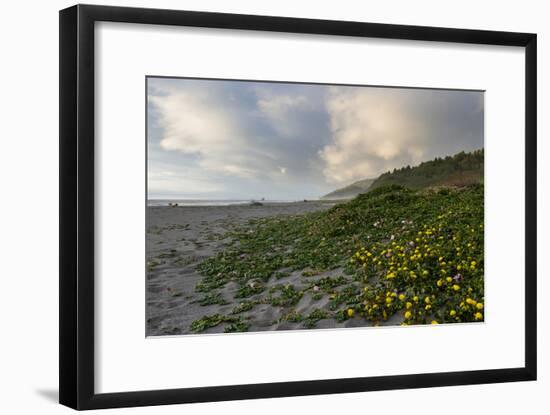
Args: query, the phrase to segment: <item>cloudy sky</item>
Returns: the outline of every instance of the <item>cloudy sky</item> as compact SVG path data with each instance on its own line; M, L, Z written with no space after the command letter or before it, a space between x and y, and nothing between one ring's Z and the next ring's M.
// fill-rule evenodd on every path
M315 198L360 179L373 178L390 169L464 151L469 151L483 147L483 92L392 88L363 87L215 80L148 78L147 86L148 148L148 198L245 199L298 200Z

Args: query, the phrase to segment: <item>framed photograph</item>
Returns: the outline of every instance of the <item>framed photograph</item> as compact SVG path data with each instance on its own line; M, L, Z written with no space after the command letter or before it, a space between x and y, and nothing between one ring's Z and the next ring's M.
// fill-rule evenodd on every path
M536 34L180 11L79 5L60 11L60 402L75 410L536 380Z

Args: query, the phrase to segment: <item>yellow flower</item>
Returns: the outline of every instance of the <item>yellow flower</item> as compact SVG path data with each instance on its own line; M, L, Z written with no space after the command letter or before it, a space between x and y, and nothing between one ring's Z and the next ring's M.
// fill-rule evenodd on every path
M364 289L365 292L368 292L369 289L368 286L365 286Z
M407 302L406 305L406 309L408 309L412 308L412 304L411 302Z
M429 304L430 302L430 297L425 297L424 301L425 301L426 304Z
M405 295L404 294L400 294L399 296L399 300L403 301L405 299Z
M429 304L425 306L425 310L427 311L431 309L431 305Z
M414 296L413 299L414 302L418 302L419 300L418 296Z
M426 276L430 273L426 270L424 270L422 273L423 276Z
M431 323L432 325L439 324L436 320L432 320Z
M396 277L394 276L396 276L394 272L389 272L391 273L387 274L386 278L388 279L392 279Z
M409 311L406 311L404 314L405 319L410 319L412 315L413 314Z
M443 284L443 282L440 278L436 283L438 287L441 287Z
M452 282L452 278L451 277L447 277L446 280L448 283Z
M354 315L354 310L350 308L347 310L347 314L349 318L352 318Z
M483 309L484 306L483 303L480 302L476 304L476 308L479 310Z
M481 312L477 312L474 316L476 320L480 320L483 319L483 314Z
M392 302L392 298L390 297L386 297L386 303L390 304Z
M452 287L453 290L458 291L460 290L460 286L458 284L454 284Z
M455 316L456 315L456 311L454 310L450 310L450 311L449 313L451 317Z

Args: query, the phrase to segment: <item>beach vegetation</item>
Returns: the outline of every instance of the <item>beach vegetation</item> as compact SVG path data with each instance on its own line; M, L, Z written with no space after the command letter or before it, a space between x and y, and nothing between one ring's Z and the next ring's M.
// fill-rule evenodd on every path
M307 290L318 299L327 294L329 300L321 315L341 321L357 317L375 325L382 324L390 319L405 324L421 324L484 321L484 272L483 183L460 187L411 189L396 185L378 187L347 202L338 204L326 211L287 216L255 219L244 226L234 228L225 236L237 241L224 251L201 262L197 268L203 276L196 291L206 292L222 287L232 280L239 285L235 298L245 298L255 295L263 296L258 301L285 308L294 307ZM280 284L270 287L266 283L272 276L287 275L292 271L302 273L304 285ZM313 327L319 314L311 317L305 326ZM333 276L321 276L326 272L339 269Z

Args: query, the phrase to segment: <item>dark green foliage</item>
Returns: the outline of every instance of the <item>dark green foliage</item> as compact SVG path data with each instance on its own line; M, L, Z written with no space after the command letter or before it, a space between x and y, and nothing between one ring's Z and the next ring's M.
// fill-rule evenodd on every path
M336 277L327 277L314 281L310 282L310 288L317 286L318 288L326 291L331 289L348 283L347 279L341 276Z
M304 317L299 313L294 310L292 310L281 318L279 322L286 321L294 323L298 323L304 320Z
M228 325L224 328L224 332L226 333L237 332L244 332L248 331L249 326L246 322L241 319L238 320Z
M259 302L255 301L245 301L234 307L232 311L232 314L238 314L244 312L249 311Z
M214 293L208 293L205 295L200 299L195 302L198 302L201 306L214 305L212 304L225 305L229 303L226 300L222 298L221 294L217 292L212 292Z
M239 288L235 298L262 295L257 301L279 307L294 307L307 290L317 300L328 294L330 301L326 311L340 322L350 316L361 317L376 324L398 313L403 316L409 311L407 323L419 324L436 320L440 322L480 321L483 309L483 236L484 188L482 183L459 187L415 190L396 185L379 187L346 203L339 204L326 211L291 216L257 219L229 234L237 242L220 254L205 260L198 267L204 278L197 286L197 290L206 292L224 286L231 281L238 283ZM266 292L266 281L283 273L287 277L290 270L302 272L304 288L286 284L277 285ZM343 270L338 276L324 277L320 274L336 268ZM430 308L422 302L427 295L431 298ZM242 308L248 310L253 306L245 302Z
M408 166L385 173L380 176L374 181L370 187L371 191L377 188L394 184L403 186L414 189L418 189L433 186L463 186L483 182L484 160L484 150L480 149L469 153L462 152L455 155L424 162L417 166L413 167Z
M321 309L315 309L304 319L303 326L306 328L310 329L315 327L318 321L329 318L330 314L326 311Z
M190 327L192 331L199 332L203 331L209 328L214 327L224 322L231 323L235 323L241 320L235 317L225 316L219 314L215 314L208 316L204 316L200 319L193 321Z
M268 297L267 301L274 306L289 306L297 304L303 295L303 291L296 290L292 285L279 285L272 288L271 291L275 292L279 292L279 296L274 296Z
M244 285L239 288L236 295L235 294L235 298L246 298L256 294L260 293L265 289L260 285L256 286L252 285Z

